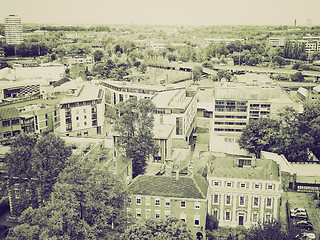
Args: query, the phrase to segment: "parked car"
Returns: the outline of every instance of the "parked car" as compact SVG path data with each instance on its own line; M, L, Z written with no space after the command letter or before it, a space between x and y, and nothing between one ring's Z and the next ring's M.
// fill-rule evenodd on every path
M308 215L305 213L296 213L298 214L291 215L291 218L298 221L304 220L307 221L308 219Z
M312 231L313 230L313 226L311 222L303 220L301 221L295 222L294 225L298 228L302 230Z
M299 213L306 214L307 216L307 212L306 209L302 208L293 208L295 209L291 209L290 212L290 217L292 217L296 215L297 214L301 214Z

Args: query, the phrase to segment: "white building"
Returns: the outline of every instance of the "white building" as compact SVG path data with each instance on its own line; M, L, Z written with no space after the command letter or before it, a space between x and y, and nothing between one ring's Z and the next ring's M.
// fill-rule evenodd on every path
M23 42L22 26L21 19L19 16L15 15L8 15L5 19L5 31L6 43L9 44L19 44Z

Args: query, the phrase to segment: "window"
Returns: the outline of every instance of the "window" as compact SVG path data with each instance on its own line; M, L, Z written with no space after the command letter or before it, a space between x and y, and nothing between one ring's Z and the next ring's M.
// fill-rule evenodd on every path
M88 116L84 115L84 119L88 118L86 117Z
M219 186L219 182L218 181L214 181L214 185L213 183L214 186Z
M145 197L145 205L150 205L150 199L151 201L150 197Z
M194 226L200 226L200 220L198 219L194 219Z
M160 218L160 211L158 209L155 213L155 218Z
M218 197L219 195L218 194L214 194L213 197L213 202L214 204L218 204Z
M166 207L170 207L170 200L168 199L165 200L165 205Z
M253 213L252 218L252 222L256 223L258 220L258 214L257 213Z
M257 189L261 188L260 187L260 184L254 184L254 188Z
M141 198L136 198L136 205L141 205Z
M241 183L240 186L241 188L245 188L246 186L246 184L245 183Z
M180 214L180 219L185 222L186 222L186 215L183 213Z
M244 206L245 204L245 200L244 196L240 196L239 199L239 204L240 206Z
M151 209L146 209L145 213L146 217L145 215L146 219L150 219L151 217Z
M217 220L218 218L218 211L219 210L215 209L213 211L213 215Z
M268 222L272 221L271 220L271 214L270 213L266 213L265 220Z
M76 120L79 120L79 117L77 115Z
M231 182L227 182L226 185L228 187L232 187L232 183Z
M254 207L258 207L259 203L259 201L258 197L254 197L253 200L253 205Z
M87 124L87 122L84 122L85 127Z
M166 218L170 217L171 212L169 211L165 211L165 216Z
M141 209L136 209L136 216L137 218L141 218Z
M268 190L272 190L273 188L273 187L270 183L267 187Z
M181 201L181 208L185 208L186 206L186 202L185 201Z
M267 207L271 207L272 205L272 199L271 198L267 198L266 201L266 205Z
M129 197L128 196L127 203L129 204L133 203L132 202L131 198Z
M226 197L226 205L230 205L231 203L231 197L232 196L228 195Z
M176 117L176 135L181 135L183 134L182 123L182 117Z
M195 202L195 209L200 209L200 203L199 202Z
M155 202L155 206L160 206L160 199L156 199Z
M225 219L226 221L230 221L230 213L228 210L225 214Z

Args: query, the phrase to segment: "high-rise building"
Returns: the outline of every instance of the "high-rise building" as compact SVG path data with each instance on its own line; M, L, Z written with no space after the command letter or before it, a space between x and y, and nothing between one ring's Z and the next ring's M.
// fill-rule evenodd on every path
M21 19L19 16L15 15L8 15L5 19L5 31L6 43L9 44L19 44L23 42L22 27Z

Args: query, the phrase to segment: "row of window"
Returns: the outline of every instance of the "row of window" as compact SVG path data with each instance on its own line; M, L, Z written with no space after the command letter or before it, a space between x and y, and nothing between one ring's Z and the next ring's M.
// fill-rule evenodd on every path
M238 201L239 206L245 206L245 196L239 196ZM259 197L253 197L253 204L252 202L253 207L259 207ZM213 194L213 204L219 204L219 195L217 194ZM266 199L266 207L272 208L272 198L268 197ZM225 198L225 205L231 205L231 195L226 195Z
M252 187L255 189L260 189L262 188L262 184L258 183L254 183ZM219 181L212 181L212 186L217 186L215 187L221 186L221 182ZM234 186L233 182L225 182L224 186L227 187L234 187ZM273 190L274 188L275 187L271 184L267 184L266 187L267 190ZM241 182L239 186L241 187L239 188L245 188L247 187L247 183L245 183ZM245 160L243 160L243 165L246 165L245 162ZM249 159L247 160L246 160L247 162L251 162L251 160Z
M196 215L194 217L194 226L200 226L200 216ZM150 209L146 209L145 212L145 217L146 219L150 219L152 217L151 215L151 211ZM136 218L142 218L142 210L138 208L136 210ZM154 218L161 218L161 211L159 210L155 210L154 214ZM180 219L185 222L187 222L186 214L182 213L180 215ZM165 210L164 215L165 218L169 218L171 215L171 211L166 211ZM132 210L129 208L126 210L129 212Z
M240 114L240 116L228 115L215 115L215 118L226 118L235 119L233 118L238 119L246 119L247 118L246 114L245 116L241 116Z
M231 221L232 214L231 211L227 210L224 215L225 221ZM253 212L252 215L252 221L253 223L257 223L259 221L258 216L259 218L259 214L257 212ZM220 220L219 217L219 211L218 209L214 209L212 212L213 216L218 220ZM268 212L265 215L265 221L270 221L272 218L272 214ZM242 223L241 225L243 225Z
M145 204L146 206L150 206L151 204L151 198L145 198ZM140 197L136 197L136 205L141 205L142 203L142 199ZM161 206L161 200L159 199L155 199L154 206ZM165 199L165 207L170 207L170 199ZM186 206L186 201L180 201L180 206L181 208L185 208ZM200 209L200 203L198 202L194 202L194 208L196 209ZM128 198L128 204L131 204L132 202L131 198Z
M230 129L218 128L214 128L214 131L221 132L221 131L232 132L242 132L242 129Z
M246 125L246 122L216 122L213 124L220 125Z

